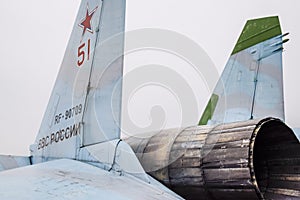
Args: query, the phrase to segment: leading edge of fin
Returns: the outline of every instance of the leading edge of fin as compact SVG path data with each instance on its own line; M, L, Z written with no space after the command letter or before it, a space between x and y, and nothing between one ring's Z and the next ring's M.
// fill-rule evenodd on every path
M235 54L241 51L259 43L274 37L282 34L281 29L281 28L278 16L270 16L272 17L267 17L249 20L247 22L243 29L243 30L233 50L231 55Z

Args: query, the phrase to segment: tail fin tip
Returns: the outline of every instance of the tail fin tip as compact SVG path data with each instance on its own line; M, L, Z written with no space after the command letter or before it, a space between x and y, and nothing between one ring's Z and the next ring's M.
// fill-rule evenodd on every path
M254 45L274 37L282 34L280 25L279 18L278 16L270 16L272 17L267 17L249 20L247 22L243 29L242 33L239 38L233 50L231 55L235 54Z

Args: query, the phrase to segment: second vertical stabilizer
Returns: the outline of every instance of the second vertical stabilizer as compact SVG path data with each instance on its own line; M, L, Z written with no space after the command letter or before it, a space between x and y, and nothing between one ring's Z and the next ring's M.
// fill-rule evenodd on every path
M266 117L271 116L284 120L284 107L283 84L282 57L283 43L287 41L282 38L286 35L282 35L278 17L266 17L247 21L235 47L214 90L210 100L199 123L200 125L209 124L216 124L233 122Z

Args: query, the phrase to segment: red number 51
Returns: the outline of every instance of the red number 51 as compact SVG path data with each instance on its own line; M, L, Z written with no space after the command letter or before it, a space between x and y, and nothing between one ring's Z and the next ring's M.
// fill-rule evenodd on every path
M78 48L78 58L77 63L78 67L81 67L82 63L83 64L85 60L85 54L87 50L87 60L89 60L90 56L90 39L88 39L87 45L87 49L83 48L86 46L86 43L81 44Z

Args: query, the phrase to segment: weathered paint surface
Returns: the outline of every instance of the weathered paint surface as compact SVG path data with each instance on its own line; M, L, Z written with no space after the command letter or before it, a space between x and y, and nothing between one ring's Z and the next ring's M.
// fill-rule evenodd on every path
M102 199L113 200L118 199L122 200L133 199L146 199L150 200L155 199L179 199L181 198L164 190L154 185L148 184L131 176L122 176L115 172L109 172L99 168L78 161L63 159L59 160L51 161L26 167L1 172L0 191L0 199Z
M0 199L183 199L146 174L130 146L120 140L121 92L122 86L125 10L125 0L82 0L68 46L38 134L34 144L30 146L31 155L30 159L5 156L0 156L0 184ZM20 166L30 165L25 167Z
M12 169L20 167L27 166L31 164L30 158L28 157L16 156L4 155L0 155L0 171Z
M281 121L277 119L268 118L261 120L251 120L220 125L212 126L203 126L189 127L174 134L174 129L161 131L151 137L142 139L133 137L126 140L132 147L146 171L185 198L190 200L198 199L200 195L202 199L290 199L295 200L300 198L300 179L299 175L300 165L300 145L292 130ZM168 139L166 135L170 135L173 140Z
M31 155L41 158L49 159L54 158L67 158L78 159L80 148L86 146L120 138L120 124L122 77L123 71L123 60L125 16L125 0L101 1L103 0L83 0L80 7L59 73L35 142L31 147ZM35 159L36 162L43 161Z
M286 35L281 35L281 31L278 17L267 17L248 21L240 37L232 55L231 55L217 84L213 92L212 97L208 104L202 117L199 122L199 125L208 124L216 124L227 123L252 119L257 119L271 116L285 120L284 109L283 80L282 57L283 43L287 41L282 38Z

